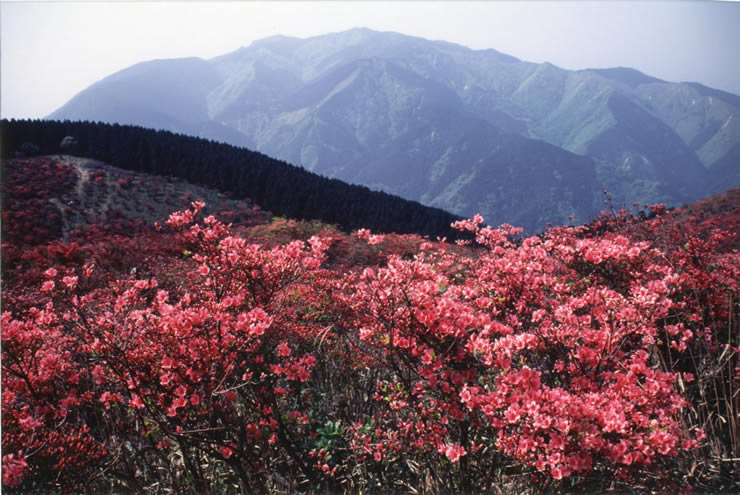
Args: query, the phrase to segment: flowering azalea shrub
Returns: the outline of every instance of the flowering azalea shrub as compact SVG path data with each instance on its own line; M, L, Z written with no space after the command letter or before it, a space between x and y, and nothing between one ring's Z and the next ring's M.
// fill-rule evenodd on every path
M160 288L156 279L130 277L106 288L78 295L78 281L92 276L92 266L78 272L49 270L40 292L53 295L41 311L32 308L21 321L4 312L3 341L4 391L4 423L4 450L17 450L16 458L8 458L9 474L16 459L25 460L36 445L59 433L55 422L78 428L93 449L121 458L111 470L130 489L143 489L139 476L177 486L171 465L175 450L197 490L207 486L201 460L212 455L231 468L246 490L265 476L270 456L292 458L311 480L313 466L303 466L292 445L306 435L299 401L306 399L300 392L316 361L308 344L318 330L308 317L303 322L288 287L300 294L304 277L319 268L325 247L318 238L307 244L297 241L282 248L263 250L233 236L211 216L203 225L188 225L202 204L195 209L172 215L168 223L174 227L187 227L183 240L195 253L192 280L173 292ZM90 453L78 448L59 452L53 469L77 455L91 462ZM71 422L70 405L87 410ZM52 392L58 405L47 407ZM278 460L269 466L279 474ZM8 478L10 486L23 477ZM57 386L47 391L47 380Z
M480 216L456 224L475 240L475 248L425 241L411 252L397 238L360 231L350 237L318 228L308 239L262 245L239 235L212 216L201 218L202 202L172 215L155 241L168 244L140 270L107 272L104 255L47 267L30 278L14 277L14 286L3 291L2 339L3 489L18 492L86 489L218 492L368 491L497 492L503 490L646 489L711 482L709 473L699 480L696 459L714 441L717 457L734 456L737 439L715 428L703 404L708 402L726 417L734 404L706 394L720 369L730 390L737 390L737 252L717 253L713 248L726 233L690 237L680 249L670 249L671 237L651 238L626 228L557 227L538 237L522 239L518 229L484 227ZM359 253L373 264L348 266L347 253ZM332 248L341 261L331 263Z
M571 477L628 478L648 469L654 476L665 460L697 446L695 432L682 430L680 412L687 404L677 388L680 374L662 369L656 353L656 343L669 334L668 347L682 350L695 337L690 327L670 324L687 306L671 298L680 294L680 275L661 259L663 254L644 243L631 243L626 237L580 238L577 229L556 229L543 238L532 237L516 244L511 241L517 230L480 228L480 218L458 224L476 235L476 240L487 247L487 253L471 258L449 257L434 251L409 262L391 258L387 267L376 271L366 269L359 277L349 298L357 321L360 339L381 350L379 366L398 371L394 386L376 395L379 410L374 416L386 419L388 431L361 437L370 450L374 446L377 460L388 447L406 450L409 446L441 454L461 466L459 489L469 490L471 481L496 468L489 463L501 462L490 450L532 467L542 483Z

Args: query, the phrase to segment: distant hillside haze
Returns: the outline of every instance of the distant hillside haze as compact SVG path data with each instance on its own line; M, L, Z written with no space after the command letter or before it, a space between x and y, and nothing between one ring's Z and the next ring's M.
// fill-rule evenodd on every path
M107 77L78 94L48 118L126 123L194 135L253 149L326 176L392 193L464 216L481 213L490 224L511 223L532 232L552 224L587 221L603 208L603 188L610 192L617 208L624 202L681 204L740 185L740 97L694 83L670 83L627 68L568 71L546 63L529 63L493 50L473 50L459 45L361 28L309 38L271 37L211 60L193 58L144 62Z

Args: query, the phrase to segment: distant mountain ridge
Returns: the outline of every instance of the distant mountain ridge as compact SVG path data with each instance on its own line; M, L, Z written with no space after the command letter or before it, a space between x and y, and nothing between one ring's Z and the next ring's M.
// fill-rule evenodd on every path
M245 146L327 176L389 192L464 216L481 212L491 224L512 223L532 231L541 229L549 222L586 221L600 210L604 185L619 202L664 202L675 205L695 200L711 192L739 186L740 97L694 83L669 83L627 68L568 71L547 63L535 64L492 50L474 50L455 44L360 28L306 39L275 36L209 60L194 58L145 62L116 73L81 92L49 118L119 122L166 129Z

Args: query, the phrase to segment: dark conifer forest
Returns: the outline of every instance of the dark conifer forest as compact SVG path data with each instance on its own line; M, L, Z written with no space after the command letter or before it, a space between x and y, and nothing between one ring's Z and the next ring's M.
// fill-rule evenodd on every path
M260 153L226 144L164 131L157 131L134 126L87 122L28 120L3 120L1 134L3 159L19 153L52 154L61 152L96 159L124 169L182 178L197 184L216 188L253 201L272 213L295 219L315 219L339 226L347 231L364 228L382 232L409 233L454 238L460 234L450 228L450 224L460 218L440 209L432 208L385 193L323 177Z

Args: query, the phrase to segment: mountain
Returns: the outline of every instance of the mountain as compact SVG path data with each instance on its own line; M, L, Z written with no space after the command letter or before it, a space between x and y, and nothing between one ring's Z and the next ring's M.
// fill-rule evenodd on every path
M491 224L509 222L533 231L543 228L547 222L565 223L570 215L583 222L599 212L604 186L618 202L663 202L673 205L692 201L712 192L740 186L738 151L740 144L740 97L694 83L669 83L627 68L568 71L552 65L526 62L493 50L474 50L455 44L360 28L306 39L276 36L209 60L194 59L160 60L135 65L92 85L49 116L55 119L79 119L126 123L173 130L248 147L324 175L388 192L466 216L480 211Z

